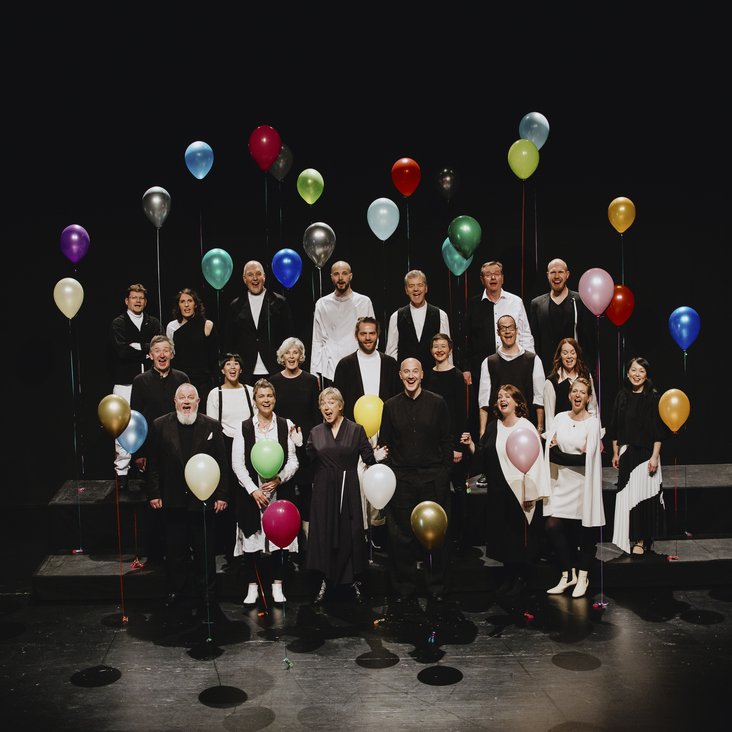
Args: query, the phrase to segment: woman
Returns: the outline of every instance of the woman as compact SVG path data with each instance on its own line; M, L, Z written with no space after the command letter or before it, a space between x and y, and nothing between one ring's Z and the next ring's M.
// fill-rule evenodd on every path
M630 361L622 387L616 396L611 415L609 431L613 447L612 466L618 470L618 474L612 542L634 558L640 558L651 549L653 539L659 532L663 503L661 492L662 480L660 453L662 442L667 433L661 420L658 409L659 396L649 377L649 362L643 357L634 357Z
M387 448L372 448L363 426L343 416L344 401L340 391L334 387L327 387L320 393L319 402L323 421L311 430L306 446L306 450L314 470L310 528L306 566L322 580L315 601L316 605L324 601L327 586L352 585L356 601L363 602L361 582L368 566L367 546L363 529L364 518L357 467L360 458L369 466L386 457Z
M551 482L551 495L544 503L545 529L556 554L561 572L559 583L547 590L547 594L560 594L573 585L572 597L584 597L589 584L589 570L596 552L597 527L605 525L602 493L601 434L599 420L587 410L592 396L592 387L588 379L578 376L571 385L569 396L570 411L558 412L546 437L545 458L548 464Z
M584 362L580 345L574 338L568 337L560 340L555 351L551 369L547 376L543 389L545 424L544 436L549 433L558 405L561 412L568 403L570 387L576 378L583 377L589 381L594 388L593 380L588 367ZM598 407L593 388L588 410L591 415L598 415Z
M172 311L173 319L166 325L166 334L175 344L175 368L184 371L189 377L190 382L196 386L200 395L207 395L215 383L215 375L218 371L218 338L214 323L206 318L205 307L196 292L188 288L184 288L176 295Z
M540 456L524 475L510 460L507 450L507 441L512 432L520 428L528 430L539 440L539 435L534 425L528 418L529 410L525 397L519 389L510 383L499 388L493 408L498 419L490 420L477 450L469 432L463 433L462 440L474 454L475 472L485 472L488 483L488 511L486 553L504 564L504 581L497 591L502 595L518 595L526 586L531 566L539 557L541 502L550 495L550 484L546 462Z
M294 501L294 486L290 482L297 469L296 445L301 444L301 438L292 422L276 415L274 409L276 401L274 387L267 379L258 379L253 388L255 414L242 423L234 438L232 452L232 465L240 485L245 489L245 493L239 495L236 507L237 526L234 556L244 556L248 583L248 591L243 604L252 605L256 603L261 582L258 558L259 553L270 553L270 571L272 578L272 597L275 603L285 603L283 584L286 551L297 551L297 538L287 547L280 548L271 544L262 527L262 513L272 501L283 499ZM252 449L256 443L266 438L280 442L286 457L283 466L275 477L267 479L258 476L251 460Z
M295 337L289 337L283 341L277 351L277 362L283 366L283 370L270 376L270 380L277 391L278 413L294 422L302 437L305 444L312 428L321 421L319 406L319 386L317 377L301 368L306 356L305 347L302 341ZM312 488L312 470L304 446L297 448L298 470L293 479L295 488L296 504L301 514L304 537L307 541L309 530L309 517Z

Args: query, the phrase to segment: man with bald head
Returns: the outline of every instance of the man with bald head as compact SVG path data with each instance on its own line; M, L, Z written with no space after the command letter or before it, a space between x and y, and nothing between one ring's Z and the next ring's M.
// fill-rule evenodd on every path
M332 292L318 299L315 304L313 319L310 371L318 376L321 389L333 384L336 366L340 360L358 349L358 342L355 335L355 328L359 317L366 316L374 317L374 309L371 299L367 296L354 291L351 287L352 269L348 262L340 260L332 264L330 274L334 288Z
M583 359L590 369L594 370L596 358L596 346L594 332L595 317L584 304L578 292L570 289L567 284L570 274L566 261L555 257L547 265L547 277L550 288L549 292L531 299L529 313L530 328L534 338L534 351L540 358L546 375L551 374L555 351L560 340L570 337L578 341L582 349Z
M286 338L295 335L291 309L284 296L265 287L266 275L262 264L255 260L250 260L244 265L242 277L246 289L230 303L226 326L225 351L240 354L242 359L243 378L251 386L258 378L265 378L281 369L277 361L277 349Z

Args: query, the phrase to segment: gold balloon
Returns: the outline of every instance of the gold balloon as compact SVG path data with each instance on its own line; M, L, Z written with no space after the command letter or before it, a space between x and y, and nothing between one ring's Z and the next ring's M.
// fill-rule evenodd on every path
M680 429L687 420L690 412L690 403L688 398L683 391L674 388L667 391L660 397L658 408L660 416L666 425L675 433Z
M363 426L367 436L369 438L376 434L380 428L383 408L383 400L379 397L375 395L363 395L354 403L354 418L357 423Z
M445 537L447 526L447 515L444 509L437 503L433 501L424 501L416 505L411 514L411 525L413 532L423 546L429 551L441 545Z
M130 406L126 399L118 395L110 394L102 399L98 406L98 416L102 424L106 431L116 438L125 430L129 423L131 415L131 411Z
M608 218L613 227L621 234L627 230L631 226L635 219L636 212L635 207L632 201L626 197L618 197L611 202L608 208Z

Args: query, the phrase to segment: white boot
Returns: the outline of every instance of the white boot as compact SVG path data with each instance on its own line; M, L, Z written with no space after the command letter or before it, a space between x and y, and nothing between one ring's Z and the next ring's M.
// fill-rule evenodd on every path
M577 577L574 567L571 572L571 579L568 571L562 572L562 574L559 583L555 586L547 590L547 594L562 594L567 588L576 584L577 582Z
M572 597L576 598L583 597L587 590L589 585L588 574L588 570L580 570L577 580L576 585L572 593Z
M272 589L273 601L276 603L283 603L287 601L283 593L283 586L282 582L272 584Z
M256 604L258 596L258 587L256 583L249 583L248 588L248 592L242 604L248 605L252 605Z

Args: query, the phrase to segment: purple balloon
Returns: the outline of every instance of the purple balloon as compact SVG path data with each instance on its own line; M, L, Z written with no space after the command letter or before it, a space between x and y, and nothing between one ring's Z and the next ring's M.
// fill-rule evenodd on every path
M90 239L86 230L80 225L73 224L66 227L62 232L60 239L60 248L64 255L73 263L78 263L86 254L90 245Z

